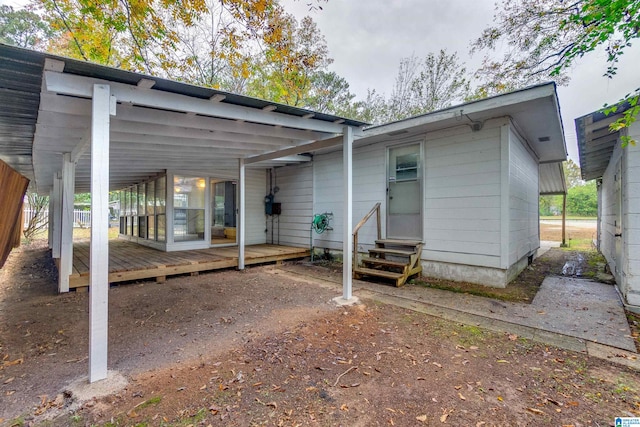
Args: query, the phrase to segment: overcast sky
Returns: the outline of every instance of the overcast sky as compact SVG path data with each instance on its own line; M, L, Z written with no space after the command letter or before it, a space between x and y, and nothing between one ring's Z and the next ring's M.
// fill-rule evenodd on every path
M299 18L309 14L315 20L326 39L330 55L335 60L330 68L348 81L352 90L360 99L365 98L367 87L389 95L392 89L400 59L414 54L420 58L444 48L450 53L456 52L471 74L480 64L482 59L481 55L469 56L469 43L492 23L494 12L494 0L369 0L365 1L347 0L330 0L326 3L321 3L323 10L310 12L306 0L284 0L285 8ZM577 61L570 73L572 79L569 85L558 89L569 156L577 162L578 158L574 119L599 109L606 103L613 103L640 86L640 75L637 68L640 63L640 41L636 41L620 61L618 75L612 80L602 77L606 69L606 57L603 52L593 53Z
M494 0L331 0L320 3L324 10L310 11L307 3L314 0L282 0L282 5L299 19L306 15L312 16L326 39L330 56L335 60L330 68L348 81L352 91L360 99L364 98L368 88L390 95L400 59L414 54L420 58L444 48L450 53L457 52L470 74L481 64L482 56L469 57L469 43L492 23L494 12ZM640 63L640 41L636 41L620 61L618 75L611 80L601 76L606 70L606 57L603 51L592 53L577 61L570 73L572 79L569 85L558 89L569 157L578 161L574 119L601 108L605 103L613 103L640 86L640 75L637 70ZM0 4L8 4L18 8L27 0L0 0Z

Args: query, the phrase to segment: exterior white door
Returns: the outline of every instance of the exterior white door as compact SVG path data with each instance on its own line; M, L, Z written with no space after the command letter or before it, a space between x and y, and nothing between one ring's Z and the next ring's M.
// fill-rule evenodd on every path
M422 240L422 198L421 143L389 148L388 153L387 184L387 238L394 238Z

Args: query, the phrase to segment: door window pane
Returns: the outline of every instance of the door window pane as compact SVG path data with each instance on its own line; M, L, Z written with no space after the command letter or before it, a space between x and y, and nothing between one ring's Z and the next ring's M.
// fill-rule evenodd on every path
M175 176L173 184L174 218L174 241L195 241L204 239L205 209L205 192L206 184L204 178Z

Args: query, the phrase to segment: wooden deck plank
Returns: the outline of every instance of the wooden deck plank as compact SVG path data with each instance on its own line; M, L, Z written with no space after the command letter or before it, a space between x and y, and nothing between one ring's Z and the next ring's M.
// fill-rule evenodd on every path
M109 279L110 283L154 278L236 267L238 263L238 247L211 248L207 249L170 252L164 252L132 242L121 240L112 240L109 244ZM301 258L309 255L309 250L304 248L263 244L246 246L245 251L246 265L252 265ZM70 277L70 288L88 287L89 241L84 241L74 242L74 273Z

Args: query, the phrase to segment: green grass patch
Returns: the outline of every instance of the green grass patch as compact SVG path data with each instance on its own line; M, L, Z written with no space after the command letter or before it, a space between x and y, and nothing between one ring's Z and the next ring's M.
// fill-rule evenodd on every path
M160 425L163 427L183 427L199 425L207 416L208 412L206 409L202 408L194 414L183 416L179 418L175 421L167 423L161 423Z
M584 251L594 251L593 240L591 239L571 239L571 238L566 241L566 246L562 247L563 250Z
M161 403L163 397L159 396L155 396L139 404L134 408L140 410L141 410L150 406L156 406Z
M521 302L531 300L536 293L533 291L531 296L524 294L522 289L508 286L505 288L492 288L487 286L463 282L457 282L430 278L420 277L411 281L410 283L423 287L444 290L452 292L465 294L508 301Z
M25 422L23 417L22 416L15 418L8 422L7 426L12 427L21 427L25 425Z
M485 290L474 289L467 286L463 286L462 282L460 284L449 282L431 281L433 280L425 281L417 279L412 282L419 286L437 289L450 291L456 293L460 293L486 297L494 297L492 292Z

